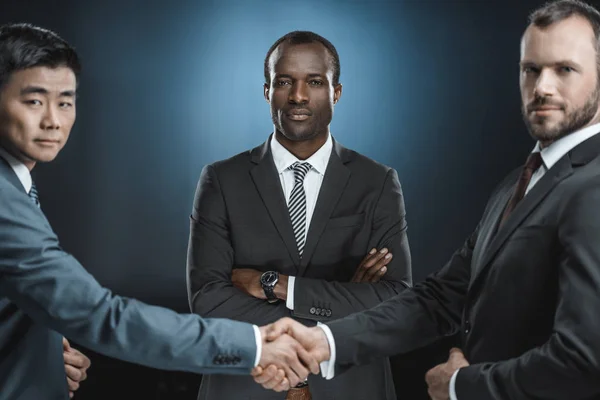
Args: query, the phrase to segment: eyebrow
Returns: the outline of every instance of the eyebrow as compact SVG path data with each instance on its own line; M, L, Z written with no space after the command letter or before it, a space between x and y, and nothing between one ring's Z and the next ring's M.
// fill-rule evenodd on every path
M293 79L293 77L291 75L287 74L276 74L276 78L286 78ZM320 73L311 73L309 74L306 75L310 78L317 77L323 77L324 75Z
M22 95L33 94L41 94L46 95L49 93L48 90L42 87L36 86L28 86L22 89L21 88L20 94ZM68 90L60 92L60 97L75 97L75 90Z
M554 66L563 65L567 65L572 66L578 69L581 69L581 65L571 60L560 60L550 64L544 64L547 65ZM520 67L531 66L540 66L540 64L530 61L526 60L519 63Z

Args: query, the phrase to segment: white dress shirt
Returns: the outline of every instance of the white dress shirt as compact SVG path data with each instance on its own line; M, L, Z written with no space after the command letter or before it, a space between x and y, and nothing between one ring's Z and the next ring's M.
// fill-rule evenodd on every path
M31 189L32 185L32 180L30 172L28 168L19 160L10 154L4 149L0 146L0 157L7 161L17 176L19 180L25 189L28 194ZM262 339L261 334L259 328L255 325L253 325L254 330L255 334L255 340L257 349L254 366L258 365L260 360L262 349Z
M540 150L540 146L539 141L531 152L540 152L543 163L533 174L526 190L526 195L551 167L553 166L565 155L575 147L596 134L600 133L600 123L583 128L558 140L547 147ZM319 325L325 331L329 345L331 355L325 372L324 363L320 364L324 378L331 379L334 377L335 351L335 341L329 328L325 325ZM450 400L458 400L455 390L455 384L460 368L451 377L449 389Z
M287 169L296 162L306 162L310 163L312 167L307 173L303 182L306 198L306 219L305 236L308 232L311 220L316 204L318 196L333 147L331 135L329 135L326 141L312 156L305 160L300 160L291 153L282 145L278 141L274 135L272 135L270 145L274 163L279 176L286 203L288 205L295 180L294 171ZM294 292L295 276L289 276L288 281L286 307L291 310L294 310Z

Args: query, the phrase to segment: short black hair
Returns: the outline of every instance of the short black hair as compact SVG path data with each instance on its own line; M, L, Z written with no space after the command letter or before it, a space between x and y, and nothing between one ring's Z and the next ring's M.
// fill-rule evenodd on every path
M558 0L549 2L532 12L529 17L529 23L540 28L544 28L573 16L578 16L583 18L588 21L593 29L597 54L598 65L600 71L600 12L592 6L582 1L576 0Z
M40 66L54 68L65 65L73 71L77 79L81 71L81 65L76 51L67 42L54 32L34 25L23 23L9 24L0 26L0 88L8 81L12 73L17 71Z
M334 72L333 79L333 85L338 85L341 71L340 68L340 62L338 53L334 45L329 41L323 37L313 32L307 31L294 31L289 33L288 33L277 40L268 51L264 63L264 67L265 83L270 84L269 60L272 53L280 44L284 42L291 45L304 44L318 42L324 45L330 54L332 58Z

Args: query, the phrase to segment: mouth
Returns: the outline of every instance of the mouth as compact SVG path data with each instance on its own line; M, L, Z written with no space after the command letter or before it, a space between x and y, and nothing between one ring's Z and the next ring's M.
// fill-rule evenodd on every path
M38 144L42 145L43 146L54 146L59 144L60 142L59 140L51 139L35 139L34 141Z
M285 114L287 118L296 121L303 121L311 117L311 113L309 110L301 109L296 109L298 110L293 110Z
M543 116L550 115L555 112L560 111L562 111L562 108L557 106L544 106L540 107L531 108L529 113L531 113L538 116Z

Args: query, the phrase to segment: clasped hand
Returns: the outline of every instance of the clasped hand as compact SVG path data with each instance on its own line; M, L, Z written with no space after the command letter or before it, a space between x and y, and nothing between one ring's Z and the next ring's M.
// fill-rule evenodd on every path
M289 318L284 318L274 323L260 328L263 343L259 366L252 371L253 379L265 388L277 391L286 391L307 379L309 373L319 374L319 363L330 359L329 346L324 331L318 327L309 328Z

